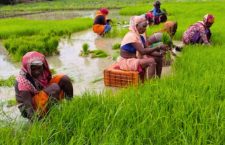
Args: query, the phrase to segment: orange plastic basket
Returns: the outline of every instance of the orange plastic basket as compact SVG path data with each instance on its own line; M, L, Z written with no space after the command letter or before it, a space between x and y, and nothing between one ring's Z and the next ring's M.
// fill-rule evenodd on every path
M129 85L138 85L139 79L139 73L136 71L125 71L117 69L115 69L115 65L114 64L108 68L104 70L104 82L105 86L120 87L125 87Z

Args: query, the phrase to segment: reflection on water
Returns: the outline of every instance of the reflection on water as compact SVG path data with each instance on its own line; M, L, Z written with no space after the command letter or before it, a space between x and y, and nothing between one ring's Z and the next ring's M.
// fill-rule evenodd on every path
M18 71L18 62L17 64L13 64L9 61L9 57L7 56L7 52L4 48L2 43L0 43L0 79L5 79L12 75L15 75Z
M90 30L87 31L81 32L80 33L76 33L69 39L62 39L59 45L60 54L61 55L48 58L50 66L55 69L58 73L63 73L69 75L74 80L74 84L73 85L75 94L79 94L85 91L85 90L96 91L101 91L104 87L103 81L97 82L98 83L93 83L91 82L95 80L103 77L103 70L108 66L113 63L111 57L103 58L95 58L93 59L89 57L80 57L79 54L82 49L82 45L86 42L89 46L89 49L92 50L97 49L101 49L108 53L108 54L112 54L112 45L120 41L120 39L108 39L99 37Z
M101 49L108 53L109 55L113 55L112 45L116 43L120 43L121 39L119 38L113 39L103 38L96 35L91 30L87 30L82 32L76 33L71 36L71 38L65 38L61 39L58 47L61 54L56 56L47 57L50 67L54 69L57 73L61 73L66 74L72 78L73 82L74 92L75 95L79 95L87 90L92 91L97 91L97 92L101 91L105 88L104 85L103 80L99 81L100 82L93 83L93 81L103 78L103 70L113 63L112 57L101 58L80 57L79 54L82 49L82 45L87 42L91 50L97 49ZM2 67L0 71L0 77L9 77L10 75L14 75L19 72L19 68L13 64L4 59L5 55L0 55L0 63L1 63L0 67ZM14 91L13 87L0 87L0 99L14 98ZM169 74L170 70L170 67L164 67L163 70L162 75Z
M61 73L66 74L74 80L73 84L74 88L74 95L78 95L86 90L95 91L101 91L104 89L104 85L103 80L99 81L100 82L92 83L92 82L97 79L103 78L103 70L111 64L113 63L112 59L111 57L101 58L80 57L79 54L82 49L82 45L87 42L90 50L98 49L102 49L110 55L113 54L112 45L121 41L121 39L112 39L102 38L98 36L90 30L76 33L71 36L71 38L63 38L60 42L58 48L61 54L56 56L47 57L50 67L54 69L57 73ZM19 67L14 65L6 59L4 59L6 55L0 55L0 77L8 77L12 75L18 74L19 70ZM14 98L14 87L0 87L0 99Z
M92 10L70 10L68 11L53 11L34 14L29 15L19 16L21 17L34 20L60 20L71 19L77 17L89 17L93 18L94 16L94 11Z

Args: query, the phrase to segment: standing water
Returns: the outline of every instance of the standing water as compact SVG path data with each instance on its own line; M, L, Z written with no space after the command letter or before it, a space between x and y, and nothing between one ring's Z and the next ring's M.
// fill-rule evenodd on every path
M54 69L58 73L62 73L67 75L72 78L73 82L74 94L79 95L85 92L86 90L99 92L105 89L103 81L103 70L113 63L111 55L113 54L112 46L116 43L120 43L122 38L113 38L115 39L103 38L98 36L90 30L86 30L81 32L75 33L69 38L62 38L59 43L58 47L60 54L56 56L47 57L50 68ZM72 18L77 16L88 17L94 17L94 11L81 11L78 13L74 11L70 12L58 12L52 13L52 12L41 14L27 15L22 17L30 19L65 19ZM5 79L12 75L18 75L20 67L20 62L16 64L9 61L7 54L4 48L0 44L0 78ZM97 58L83 57L79 56L80 51L82 50L82 46L85 42L88 44L90 50L100 49L106 52L109 56L105 58ZM0 101L7 100L15 98L15 93L13 87L0 87ZM5 109L10 112L6 114L14 115L18 114L18 108L16 113L14 109ZM112 15L116 18L121 19L119 15L117 10L112 11ZM163 74L166 74L170 72L170 67L163 67ZM122 17L122 19L127 19L127 17Z

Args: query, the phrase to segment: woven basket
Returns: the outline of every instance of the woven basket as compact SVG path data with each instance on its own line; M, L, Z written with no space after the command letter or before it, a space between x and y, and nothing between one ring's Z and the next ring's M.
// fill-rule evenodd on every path
M124 70L115 69L115 64L114 64L108 68L104 70L104 82L105 86L120 87L126 87L130 85L136 85L134 86L138 85L139 81L139 73L136 71L122 71Z

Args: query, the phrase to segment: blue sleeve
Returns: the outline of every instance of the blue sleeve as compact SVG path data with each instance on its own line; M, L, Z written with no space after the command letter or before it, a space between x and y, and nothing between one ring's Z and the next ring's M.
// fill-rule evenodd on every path
M154 16L160 16L161 14L162 13L158 13L156 8L154 8L153 11L152 11Z

